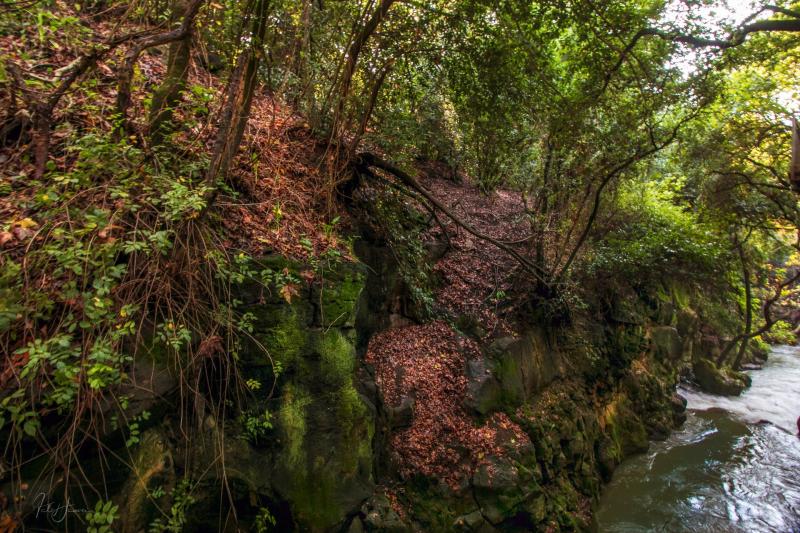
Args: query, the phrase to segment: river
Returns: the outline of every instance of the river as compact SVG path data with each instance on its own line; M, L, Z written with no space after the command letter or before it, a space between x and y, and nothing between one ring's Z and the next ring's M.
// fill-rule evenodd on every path
M600 532L628 533L657 531L674 532L800 532L800 440L796 423L800 410L800 347L777 346L762 370L750 372L753 385L739 397L719 397L688 389L679 390L688 400L688 417L685 425L663 442L654 443L648 452L627 460L615 471L612 481L604 490L596 516Z

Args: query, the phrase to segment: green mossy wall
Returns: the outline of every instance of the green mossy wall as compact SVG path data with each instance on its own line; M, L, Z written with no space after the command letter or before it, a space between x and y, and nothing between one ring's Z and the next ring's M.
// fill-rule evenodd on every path
M248 287L250 310L256 317L253 336L257 341L243 357L246 375L265 376L264 368L272 366L261 346L281 368L272 399L264 399L273 414L274 427L270 458L273 470L269 484L274 495L288 504L297 528L315 531L325 531L340 523L347 514L370 494L373 488L372 471L372 440L374 433L374 414L356 386L356 372L359 366L356 349L358 334L354 323L365 277L362 264L342 263L322 275L322 280L287 302L274 296L278 292L261 289L260 294L253 294L254 288ZM287 262L286 268L297 270L299 266Z

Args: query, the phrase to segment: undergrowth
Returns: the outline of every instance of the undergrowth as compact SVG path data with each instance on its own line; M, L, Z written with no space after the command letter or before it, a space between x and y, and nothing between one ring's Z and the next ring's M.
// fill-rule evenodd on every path
M0 257L0 345L6 357L0 380L0 435L6 439L4 453L22 485L21 468L37 454L49 455L47 470L61 472L66 487L82 474L76 466L83 448L95 442L102 456L101 437L115 431L124 431L127 447L135 446L147 413L128 416L128 397L120 392L132 382L138 360L154 359L178 377L182 420L203 419L207 410L220 420L241 418L247 439L259 440L270 427L270 412L251 415L247 405L255 390L240 378L236 363L240 349L252 330L252 314L239 312L233 288L244 283L256 283L290 300L301 280L290 273L266 267L246 253L233 251L225 244L214 217L207 212L208 191L200 180L207 161L195 154L166 150L150 154L125 139L115 141L100 131L83 134L65 148L74 159L67 168L50 171L40 182L21 176L11 181L15 197L28 199L18 206L25 215L0 227L6 250ZM211 391L211 381L223 384L223 391ZM191 424L184 422L184 430L190 435Z

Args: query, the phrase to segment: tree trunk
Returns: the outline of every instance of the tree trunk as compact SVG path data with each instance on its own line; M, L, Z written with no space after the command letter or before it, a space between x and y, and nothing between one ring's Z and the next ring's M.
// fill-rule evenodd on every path
M743 270L745 290L745 336L740 345L736 358L732 366L734 370L738 370L740 367L748 346L750 338L749 336L752 329L752 294L750 272L745 263L743 263Z
M173 109L179 98L180 94L185 87L190 60L192 33L190 29L182 38L170 44L167 71L163 82L153 94L149 118L149 133L151 145L160 145L164 137L168 132L169 126L173 113ZM188 3L182 0L176 0L172 16L173 24L183 19L188 7Z
M134 68L139 57L145 49L172 43L190 37L193 24L204 0L190 0L185 9L181 26L171 31L145 37L137 42L126 52L123 64L120 69L117 78L118 89L117 94L117 108L120 119L122 132L128 132L131 127L127 116L129 108L132 102L131 90Z
M350 145L349 154L355 154L362 137L365 133L378 98L381 87L382 87L386 77L393 67L394 61L392 58L381 70L377 76L372 88L371 92L358 129Z
M206 208L210 207L217 193L216 181L227 176L231 163L239 148L249 116L254 91L256 86L258 69L265 37L269 0L257 0L252 26L252 43L239 57L228 84L228 93L213 149L211 162L205 178L205 183L212 191L209 197Z
M338 131L341 123L347 97L349 94L358 59L368 39L375 31L388 12L395 0L381 0L379 5L348 48L347 53L345 67L340 85L339 97L332 125L332 134L333 138L338 138L342 132Z

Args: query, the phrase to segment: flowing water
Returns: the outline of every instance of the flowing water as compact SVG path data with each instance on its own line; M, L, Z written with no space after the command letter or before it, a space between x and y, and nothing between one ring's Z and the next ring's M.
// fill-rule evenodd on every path
M687 389L679 391L688 399L688 418L681 430L674 432L667 441L653 444L648 453L629 459L618 468L602 496L597 515L599 531L624 533L657 531L674 532L800 532L800 439L797 435L797 419L800 414L800 347L775 347L764 370L750 372L753 385L739 397L718 397Z

